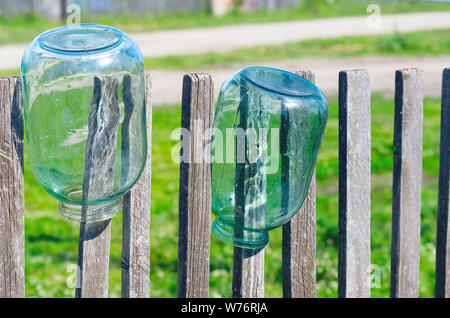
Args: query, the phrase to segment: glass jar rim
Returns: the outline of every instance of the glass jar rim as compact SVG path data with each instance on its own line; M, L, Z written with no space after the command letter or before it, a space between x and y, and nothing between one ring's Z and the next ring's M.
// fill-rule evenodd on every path
M310 81L294 73L274 68L261 66L251 66L238 71L246 81L251 82L249 83L263 90L284 96L288 96L298 98L315 95L317 95L317 87ZM261 76L261 71L269 75L284 75L294 80L290 83L294 85L286 85L286 83L278 82L271 79L266 81Z
M123 41L123 32L115 28L107 26L92 24L81 24L79 25L66 26L55 28L45 32L38 37L38 41L42 49L55 53L64 54L84 54L95 53L102 51L109 50L118 46Z

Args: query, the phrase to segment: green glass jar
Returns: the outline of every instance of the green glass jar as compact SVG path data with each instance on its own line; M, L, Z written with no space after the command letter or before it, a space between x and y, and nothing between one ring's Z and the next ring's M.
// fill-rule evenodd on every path
M256 249L264 247L268 241L268 231L286 223L299 211L307 194L325 129L328 115L327 103L321 91L311 82L297 75L277 69L262 67L249 67L235 73L222 85L215 113L213 129L212 172L212 210L215 216L212 231L217 237L226 242L238 247Z

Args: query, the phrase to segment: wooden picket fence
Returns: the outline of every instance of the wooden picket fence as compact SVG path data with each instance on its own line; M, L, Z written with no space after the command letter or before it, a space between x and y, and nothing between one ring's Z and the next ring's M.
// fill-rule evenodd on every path
M338 297L370 297L371 250L370 245L370 171L371 125L369 76L365 69L339 72L339 238ZM421 197L423 112L423 72L417 69L396 70L395 89L394 150L391 268L391 297L419 297L420 211ZM23 114L21 83L19 78L0 78L0 297L25 297L24 243ZM209 164L191 160L180 164L178 269L178 297L209 297L209 283L211 206L211 177ZM147 165L141 178L132 190L124 196L122 255L122 297L150 297L150 194L151 164L149 151ZM306 201L298 214L283 227L282 268L284 297L316 297L316 185L314 176ZM439 187L436 251L436 297L450 297L450 232L448 219L450 178L450 68L443 71ZM110 220L93 223L81 223L76 297L107 297L110 235ZM190 159L208 144L202 133L213 124L213 82L209 74L190 74L184 76L181 126L191 131L188 150ZM264 249L257 251L234 248L232 297L264 297ZM151 77L146 74L147 121L149 149L151 141ZM313 72L298 72L302 76L314 82Z

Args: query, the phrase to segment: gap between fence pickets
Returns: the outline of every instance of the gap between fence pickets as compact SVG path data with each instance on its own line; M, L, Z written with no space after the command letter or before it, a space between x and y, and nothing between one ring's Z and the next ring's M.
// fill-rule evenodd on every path
M424 95L423 78L423 72L418 69L404 69L396 72L395 87L394 149L392 216L391 276L391 297L419 297L419 291L420 233L421 192L422 172L422 155L423 117L423 99Z
M208 297L209 291L211 205L211 175L210 164L202 160L198 160L198 156L211 151L205 151L205 147L210 147L211 136L204 136L204 131L211 131L207 128L212 127L214 100L213 82L210 75L202 73L184 75L183 83L181 128L189 130L189 135L182 138L188 138L187 143L184 139L181 144L183 145L180 166L179 215L178 266L178 297L196 298L201 297ZM188 162L184 162L184 158L188 158Z
M287 223L283 226L282 249L282 267L283 297L294 298L311 298L315 297L316 289L316 191L315 168L314 170L307 196L302 206L297 214ZM315 79L314 73L310 71L297 71L296 74L314 83ZM285 163L282 158L282 167L289 167L289 160ZM298 191L298 189L292 189L292 191Z
M25 252L24 213L24 187L23 166L24 162L23 151L23 103L21 79L14 77L0 78L0 298L20 298L25 297L25 265L24 256Z
M443 73L442 84L441 129L439 175L438 210L437 219L436 255L435 296L441 298L445 297L450 298L450 235L449 212L449 206L450 202L449 198L450 178L450 68L446 68Z
M370 297L370 287L369 278L371 262L370 251L370 139L371 130L369 76L367 70L354 70L339 72L339 233L338 252L339 256L338 271L338 297Z

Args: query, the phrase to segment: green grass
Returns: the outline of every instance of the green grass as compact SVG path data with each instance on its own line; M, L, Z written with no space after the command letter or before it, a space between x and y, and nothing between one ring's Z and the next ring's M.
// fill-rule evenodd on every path
M18 69L14 69L10 70L0 70L0 77L16 76L20 76L20 72L22 72Z
M31 297L72 297L75 290L67 285L74 281L74 265L76 261L79 225L63 220L57 211L57 202L40 189L32 177L26 162L25 179L26 228L26 296ZM178 166L170 160L172 148L178 142L169 138L173 129L180 126L181 113L179 105L153 109L152 164L151 257L151 297L176 297L177 273L178 189ZM372 263L378 265L381 272L381 287L372 289L373 297L389 297L392 179L393 125L394 103L375 93L372 97L372 213L371 217ZM336 97L330 100L329 121L317 164L317 261L318 297L337 297L338 181L338 110ZM440 116L440 99L426 98L424 106L424 133L422 211L422 220L420 290L420 297L432 297L434 288L434 267L437 197L437 186ZM214 297L231 296L232 271L232 248L212 236L211 255L210 296ZM266 250L265 271L266 297L278 297L282 296L281 258L281 229L271 231L270 242ZM110 295L117 298L120 294L121 214L113 218L112 227L110 281Z
M450 10L450 4L440 3L428 3L413 1L409 2L356 0L336 0L332 3L326 0L303 0L300 8L292 10L280 10L272 12L264 12L242 13L235 11L223 17L215 17L209 12L183 12L169 15L155 16L148 15L136 16L111 16L89 17L82 14L81 23L94 23L115 26L127 32L143 32L167 29L181 29L199 27L206 27L247 23L262 23L269 22L344 16L367 15L367 6L371 3L377 3L381 6L381 14ZM52 21L33 16L25 16L16 18L0 17L0 44L28 42L43 31L59 26L66 22Z
M375 55L384 56L432 56L450 54L450 29L438 30L373 36L355 37L345 37L337 39L330 39L312 40L289 43L283 45L263 46L235 50L230 52L218 53L209 53L181 56L172 56L157 58L145 58L145 67L149 69L177 69L201 71L209 68L228 67L238 63L253 63L290 59L296 59L316 57L325 57L332 58ZM20 76L20 69L0 70L0 76Z
M260 46L235 50L230 52L216 53L206 53L182 56L171 56L156 58L145 58L146 67L152 69L177 69L200 70L217 67L225 67L237 63L253 63L291 59L297 59L313 57L327 57L332 58L375 55L388 56L430 56L450 53L450 29L405 33L397 33L389 35L346 37L334 39L327 39L311 40L289 43L281 45Z

